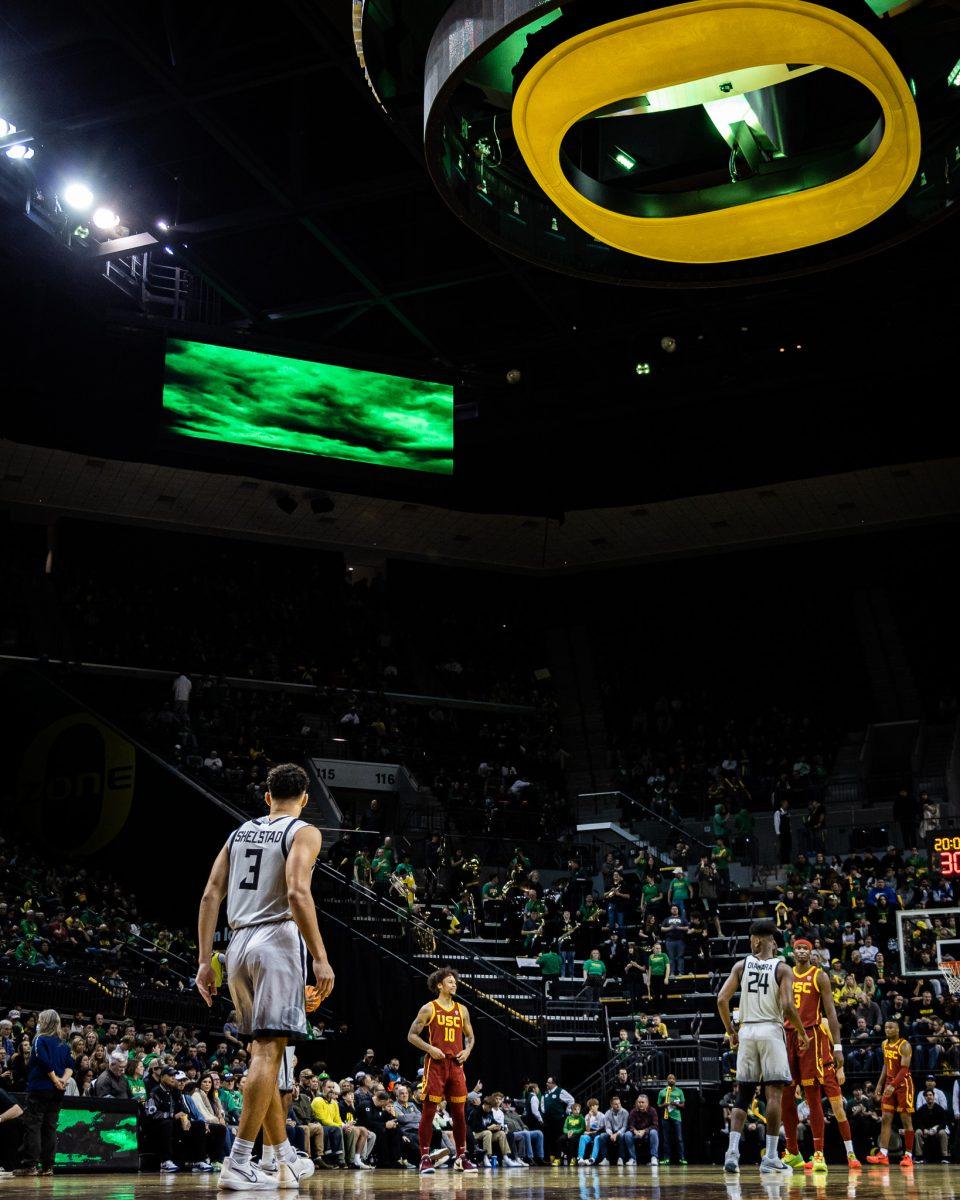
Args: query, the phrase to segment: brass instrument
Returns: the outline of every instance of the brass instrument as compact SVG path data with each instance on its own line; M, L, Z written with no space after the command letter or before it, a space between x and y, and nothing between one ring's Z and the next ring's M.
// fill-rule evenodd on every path
M519 891L523 886L524 869L522 864L518 863L513 868L507 882L503 885L502 894L502 899L508 899L513 891Z
M478 857L474 855L462 864L464 878L462 886L466 889L475 887L480 884L480 862Z
M591 924L599 920L602 914L602 908L596 904L582 923Z
M577 931L581 926L581 922L577 921L568 927L565 927L565 931L558 936L557 941L558 946L563 944L568 941L572 941Z

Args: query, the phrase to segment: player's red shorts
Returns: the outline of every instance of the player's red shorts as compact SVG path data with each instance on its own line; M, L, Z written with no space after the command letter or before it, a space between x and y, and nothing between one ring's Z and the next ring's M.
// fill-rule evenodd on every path
M423 1096L432 1103L438 1103L443 1099L455 1103L465 1103L468 1090L463 1066L452 1057L448 1057L442 1060L436 1060L430 1056L426 1056L424 1064Z
M831 1099L842 1097L842 1088L838 1081L836 1063L832 1056L832 1046L831 1048L831 1060L823 1063L823 1091L828 1098Z
M915 1091L912 1076L908 1074L905 1080L897 1086L892 1096L882 1095L881 1104L881 1111L885 1113L908 1113L913 1114L915 1107Z
M825 1085L828 1065L834 1066L832 1042L829 1036L817 1025L806 1030L810 1040L806 1049L801 1051L797 1032L792 1028L786 1028L786 1040L788 1057L793 1081L805 1087L816 1084ZM831 1072L835 1083L835 1070Z

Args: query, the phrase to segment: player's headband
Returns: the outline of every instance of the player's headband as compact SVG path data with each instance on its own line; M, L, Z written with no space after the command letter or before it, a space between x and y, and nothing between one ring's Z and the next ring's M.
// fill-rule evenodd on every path
M813 948L812 943L808 940L804 938L800 938L793 941L794 948L805 947L811 951Z

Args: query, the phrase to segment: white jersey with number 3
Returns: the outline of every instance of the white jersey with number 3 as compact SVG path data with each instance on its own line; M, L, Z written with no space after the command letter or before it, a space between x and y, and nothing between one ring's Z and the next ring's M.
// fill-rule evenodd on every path
M782 958L760 959L751 954L745 958L741 980L740 1025L760 1022L783 1023L783 1011L776 969L785 962Z
M227 892L227 917L230 928L234 930L292 919L286 884L286 861L296 832L308 823L292 816L264 817L245 822L227 841L229 860L229 876Z

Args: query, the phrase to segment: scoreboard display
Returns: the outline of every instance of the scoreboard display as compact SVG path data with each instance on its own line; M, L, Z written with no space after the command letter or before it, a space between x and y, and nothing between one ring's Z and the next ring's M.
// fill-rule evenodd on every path
M931 868L937 871L946 878L960 876L960 833L935 833L929 838L928 849Z

